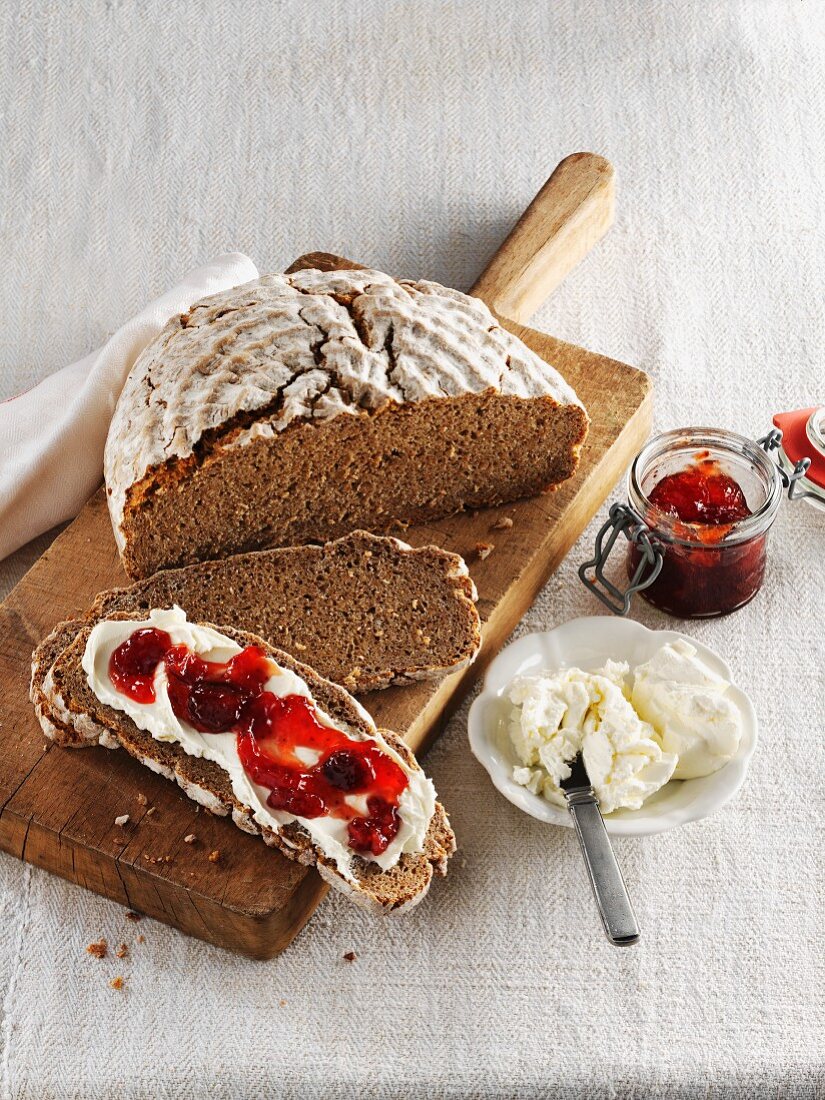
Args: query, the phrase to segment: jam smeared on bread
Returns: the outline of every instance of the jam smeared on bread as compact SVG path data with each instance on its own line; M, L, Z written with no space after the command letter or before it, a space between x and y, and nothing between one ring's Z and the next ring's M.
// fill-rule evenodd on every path
M302 818L335 817L347 820L349 844L356 852L381 855L400 831L398 801L409 782L404 770L372 740L357 740L320 721L312 701L299 694L277 695L265 687L277 669L259 646L248 646L224 663L204 660L185 645L175 645L167 631L145 627L131 633L110 655L108 673L116 689L136 702L148 706L156 701L154 679L159 665L164 665L169 701L177 718L205 734L236 733L238 757L253 782L268 789L267 806ZM308 766L306 754L316 761Z
M107 616L111 641L100 654L93 686L84 660L96 624L78 619L59 624L33 654L31 700L46 735L60 745L75 747L98 745L121 749L154 771L179 784L185 793L212 813L228 817L242 831L260 835L264 842L290 859L316 868L322 878L358 905L378 914L412 909L426 894L434 875L445 875L449 858L455 850L455 837L431 784L404 742L392 731L377 728L368 714L347 691L252 633L226 626L215 628L202 620L189 625L220 643L220 653L203 651L202 656L224 661L251 645L267 655L284 674L284 694L303 693L316 705L319 715L356 740L377 742L408 776L409 786L400 797L401 829L383 854L357 853L348 842L348 821L331 818L299 819L265 806L266 790L255 787L234 752L235 736L179 731L197 756L177 740L160 739L134 719L146 716L144 708L119 693L106 674L111 652L137 629L160 628L181 642L181 611L175 621L168 612L150 612L137 617L114 611ZM327 779L344 785L359 779L337 748L326 763ZM158 731L180 723L168 706ZM387 812L372 813L364 806L379 830L385 827ZM105 702L95 690L105 682L110 700ZM218 744L220 761L209 756L209 744ZM373 837L363 836L360 841L366 847Z
M136 702L143 704L153 703L156 698L154 678L157 667L172 647L170 635L153 627L136 631L113 652L109 664L109 676L116 688Z
M406 773L373 741L357 741L318 722L314 710L304 697L293 695L279 698L264 692L241 718L238 739L239 757L255 782L270 788L269 805L300 817L309 818L327 815L347 819L349 845L359 853L381 855L397 835L400 827L398 800L408 784ZM310 768L303 766L294 751L297 746L318 752L318 763ZM352 800L359 797L367 812L359 812Z

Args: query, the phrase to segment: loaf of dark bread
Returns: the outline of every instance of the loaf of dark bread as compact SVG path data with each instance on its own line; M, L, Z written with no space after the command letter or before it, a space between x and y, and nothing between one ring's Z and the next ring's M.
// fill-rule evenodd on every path
M582 404L556 370L503 328L481 301L431 282L398 281L374 270L302 271L289 275L271 275L196 303L187 314L174 318L138 358L127 379L111 423L104 464L110 513L124 566L131 576L256 548L327 540L358 528L389 532L398 523L421 523L465 509L503 503L543 492L573 475L589 421Z
M353 862L354 878L344 877L336 863L314 845L309 834L297 821L275 830L254 821L250 808L237 801L227 773L213 761L188 755L177 743L161 742L138 728L126 714L102 703L91 689L81 663L92 625L74 622L61 624L38 648L33 659L31 698L46 736L67 748L94 745L123 749L152 770L176 781L187 795L217 815L231 815L235 824L244 831L261 834L264 841L291 859L317 868L323 878L358 904L375 912L401 911L415 906L427 892L434 873L445 874L448 859L455 849L455 839L442 806L436 803L421 853L404 852L394 867L384 871L375 863L356 856ZM226 627L216 628L242 646L258 645L282 667L299 675L308 685L316 702L338 723L367 737L375 737L375 727L348 692L254 635ZM388 731L379 732L411 769L420 769L412 753L397 735ZM107 616L111 619L130 617L122 613Z

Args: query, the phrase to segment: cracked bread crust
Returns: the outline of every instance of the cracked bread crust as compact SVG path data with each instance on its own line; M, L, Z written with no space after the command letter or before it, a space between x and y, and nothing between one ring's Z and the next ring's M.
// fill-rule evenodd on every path
M421 501L405 499L410 470L381 461L393 448L374 438L364 448L381 468L381 480L397 490L384 515L373 500L362 521L348 523L341 516L325 527L325 503L291 527L302 536L296 539L278 515L291 505L267 500L273 529L238 530L233 536L234 550L332 537L356 526L385 530L394 519L411 520L417 502L426 519L470 506L530 495L571 475L588 422L575 393L554 369L501 326L481 301L431 282L397 281L377 270L323 272L313 269L289 275L270 275L199 302L186 315L173 319L139 357L128 377L111 423L104 463L109 505L118 546L133 577L196 558L165 548L160 554L129 547L142 525L134 515L152 507L152 496L170 490L219 453L272 442L301 426L317 428L335 421L367 422L383 411L427 407L421 414L426 423L431 408L463 398L502 398L507 408L539 402L566 415L543 423L543 444L559 457L553 468L543 467L534 483L520 476L512 486L478 485L478 501L472 502L472 464L479 442L462 454L460 425L430 424L430 434L452 429L450 443L458 443L447 468L459 491L443 501L439 486L425 486ZM311 473L318 476L339 458L340 433L327 433ZM290 454L280 464L282 487L312 492L312 481L291 478ZM523 424L510 423L519 443L527 442ZM363 482L370 465L367 460L356 471ZM392 425L400 443L405 424ZM256 501L245 500L247 511L255 511Z
M369 861L354 859L354 883L341 876L335 863L314 846L308 833L297 823L288 824L276 831L255 821L249 808L235 798L228 776L216 763L187 755L179 745L159 742L137 727L127 716L100 703L87 684L81 661L92 625L74 622L61 623L34 653L31 697L45 735L66 748L99 744L109 748L122 747L147 768L176 782L189 797L217 816L231 816L234 824L247 833L260 834L265 843L297 862L315 867L324 879L358 905L375 913L400 912L412 908L425 896L434 874L445 875L449 858L455 850L455 838L441 804L437 803L425 840L423 853L404 853L396 866L385 872ZM303 677L320 705L344 725L368 735L374 730L361 708L344 690L254 635L224 627L217 628L242 645L259 644L280 664ZM380 731L411 768L419 768L411 751L395 733ZM109 618L128 618L128 613L115 613Z

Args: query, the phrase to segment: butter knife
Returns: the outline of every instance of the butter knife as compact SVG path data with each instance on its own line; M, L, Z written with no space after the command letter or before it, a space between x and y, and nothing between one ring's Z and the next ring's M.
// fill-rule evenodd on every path
M581 753L571 762L571 776L560 782L574 824L590 880L591 885L607 938L614 946L631 946L639 941L640 932L627 890L607 833L596 796L586 771Z

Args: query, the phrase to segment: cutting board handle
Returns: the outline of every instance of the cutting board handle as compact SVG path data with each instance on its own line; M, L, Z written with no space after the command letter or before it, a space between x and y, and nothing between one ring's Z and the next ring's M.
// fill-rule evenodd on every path
M612 224L614 215L614 173L612 165L604 158L592 153L581 152L570 155L561 162L530 204L470 291L472 295L478 296L498 315L519 322L526 322L575 265L591 250Z

